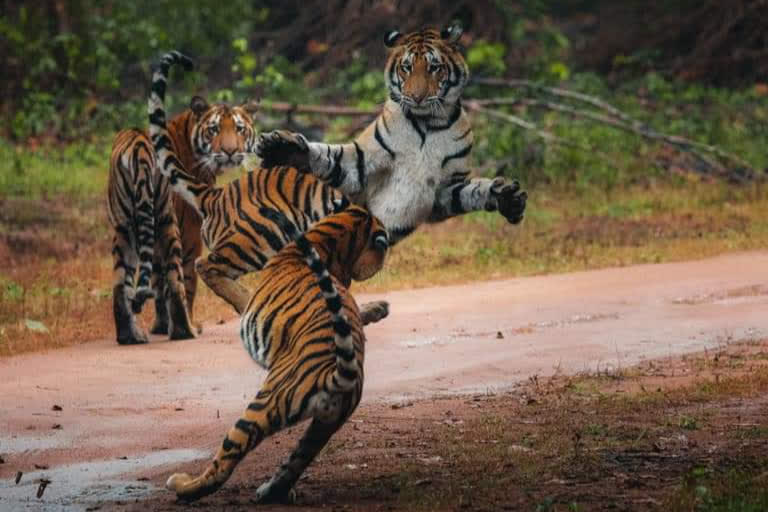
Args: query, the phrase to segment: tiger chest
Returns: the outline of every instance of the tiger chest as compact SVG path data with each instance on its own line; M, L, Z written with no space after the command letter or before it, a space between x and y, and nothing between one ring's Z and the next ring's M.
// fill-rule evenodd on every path
M426 221L432 212L436 196L436 192L441 183L446 180L446 172L442 165L451 148L447 139L447 132L427 134L423 146L420 139L410 140L399 147L394 161L389 168L371 177L367 189L367 206L385 225L391 231L413 229Z

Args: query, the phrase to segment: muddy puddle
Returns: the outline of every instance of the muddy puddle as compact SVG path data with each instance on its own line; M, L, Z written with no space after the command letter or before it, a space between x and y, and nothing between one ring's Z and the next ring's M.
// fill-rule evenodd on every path
M95 461L66 465L48 469L24 473L17 485L14 478L0 480L0 510L5 511L25 510L46 512L73 511L84 511L99 503L119 501L133 501L144 498L159 489L148 481L140 480L142 471L165 465L176 464L206 458L210 455L199 450L180 449L176 450L165 450L122 459ZM48 481L41 498L36 498L42 481Z

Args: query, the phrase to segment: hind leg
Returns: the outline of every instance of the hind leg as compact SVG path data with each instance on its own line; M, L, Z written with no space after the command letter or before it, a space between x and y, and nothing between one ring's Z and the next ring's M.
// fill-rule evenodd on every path
M166 487L177 494L178 498L185 501L193 501L213 493L227 481L237 465L249 451L256 447L261 441L284 427L284 415L278 410L279 402L271 391L263 388L248 406L244 414L227 433L215 457L200 475L196 477L182 473L173 474L166 482Z
M318 393L315 399L315 416L304 435L288 459L278 470L272 478L257 489L255 499L259 503L283 503L295 501L295 493L293 487L305 470L325 446L333 435L344 423L354 410L359 400L354 398L349 394L336 394Z
M118 343L126 345L147 343L149 339L145 331L138 326L131 307L134 297L134 285L133 281L138 258L127 235L127 230L117 227L115 233L112 252L114 264L113 311L116 329L116 338Z
M190 339L195 337L193 329L189 305L186 296L182 266L182 246L176 221L169 205L157 226L158 231L156 253L160 253L160 274L162 278L163 290L162 301L165 305L167 324L166 330L171 340Z
M166 297L166 289L165 274L162 262L158 258L159 251L155 251L155 260L153 263L153 281L152 286L156 293L155 304L155 317L153 325L150 330L150 334L168 334L168 327L169 323L168 312Z
M195 265L197 272L211 290L234 307L238 314L242 314L246 307L250 298L250 291L236 281L244 272L232 266L226 259L215 253L211 253L205 258L199 258Z
M174 194L174 210L178 224L178 234L181 246L181 262L187 309L190 321L195 328L198 334L202 333L202 325L194 320L194 305L198 283L198 278L195 266L197 259L202 255L203 245L201 234L202 220L196 211L182 199Z

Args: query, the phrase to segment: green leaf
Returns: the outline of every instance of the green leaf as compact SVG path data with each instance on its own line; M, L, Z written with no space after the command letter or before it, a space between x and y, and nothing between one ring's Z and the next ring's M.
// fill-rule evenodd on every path
M35 320L25 319L25 325L27 329L34 332L49 333L49 329L42 322Z

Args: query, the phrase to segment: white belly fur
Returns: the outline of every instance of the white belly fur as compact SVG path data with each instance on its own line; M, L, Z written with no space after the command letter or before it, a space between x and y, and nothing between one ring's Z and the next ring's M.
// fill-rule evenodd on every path
M414 228L426 221L433 209L437 187L450 176L450 172L442 167L443 159L461 147L455 141L458 134L466 130L469 125L467 118L459 120L451 129L427 133L425 143L421 145L421 138L397 106L387 104L385 108L391 109L392 115L389 122L392 126L390 132L398 135L388 141L394 149L396 156L393 164L389 159L385 167L370 175L368 183L360 202L365 204L384 224L388 230Z

